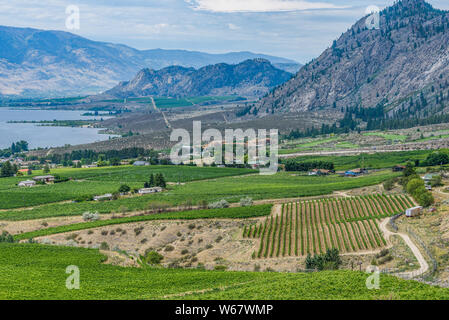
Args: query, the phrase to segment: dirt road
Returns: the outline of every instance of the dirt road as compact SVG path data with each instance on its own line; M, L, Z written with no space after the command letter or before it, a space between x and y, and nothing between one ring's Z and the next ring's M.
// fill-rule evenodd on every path
M384 234L385 239L389 242L389 238L393 235L400 236L410 248L412 252L415 256L420 264L420 268L417 270L409 272L398 273L397 276L411 277L415 277L419 276L423 274L429 270L429 266L419 249L410 238L407 234L401 233L400 232L394 233L387 229L387 225L391 219L389 218L383 220L380 224L380 228Z

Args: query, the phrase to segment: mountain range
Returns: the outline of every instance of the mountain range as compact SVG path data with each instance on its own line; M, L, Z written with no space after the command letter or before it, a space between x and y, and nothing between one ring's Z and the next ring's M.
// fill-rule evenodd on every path
M425 117L442 113L449 103L449 12L436 9L423 0L402 0L380 12L380 23L378 29L367 28L367 16L361 19L339 38L317 58L306 65L290 80L273 90L256 105L252 111L260 116L273 113L286 112L306 112L325 109L340 111L351 109L381 108L388 117Z
M187 68L176 66L167 67L158 71L148 69L148 68L141 70L133 80L121 83L112 89L105 92L105 94L111 96L119 98L148 96L153 95L178 97L215 95L213 96L236 95L250 97L259 97L265 94L274 87L283 83L291 78L292 74L276 68L267 60L259 58L245 61L238 64L228 64L222 63L203 67L199 69Z
M131 79L140 70L144 68L159 69L175 65L190 68L200 68L208 65L220 63L236 64L248 59L262 58L268 60L279 68L292 72L298 71L301 65L292 60L248 52L235 52L223 54L217 54L180 50L165 50L161 49L147 50L138 50L124 45L94 41L66 32L0 26L0 95L43 96L54 96L97 93L112 87L118 82Z

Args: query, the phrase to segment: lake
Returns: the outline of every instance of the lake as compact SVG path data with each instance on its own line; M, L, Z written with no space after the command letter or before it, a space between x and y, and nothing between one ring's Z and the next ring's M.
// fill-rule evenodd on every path
M77 111L26 109L0 108L0 149L9 148L13 142L24 140L28 142L30 149L63 146L67 144L75 145L107 140L115 135L98 134L101 129L95 128L50 127L37 124L15 123L6 123L9 121L31 121L74 120L97 120L111 118L108 116L82 116L86 111Z

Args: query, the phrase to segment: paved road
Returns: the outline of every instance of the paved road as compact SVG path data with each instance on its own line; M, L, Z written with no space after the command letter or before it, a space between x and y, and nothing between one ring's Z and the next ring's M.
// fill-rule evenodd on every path
M401 233L393 233L387 229L387 225L391 218L388 218L383 220L380 224L380 228L384 234L385 240L386 238L387 242L392 235L400 236L410 248L413 253L417 259L421 267L417 270L409 272L398 273L397 275L399 276L412 277L416 277L423 274L429 270L429 266L419 249L410 238L407 234Z

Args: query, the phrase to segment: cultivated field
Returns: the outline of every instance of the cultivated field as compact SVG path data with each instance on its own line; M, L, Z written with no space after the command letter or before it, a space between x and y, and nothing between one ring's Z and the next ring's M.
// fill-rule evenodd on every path
M449 299L449 290L430 286L418 282L402 280L392 276L381 275L381 285L379 290L370 290L366 288L366 276L365 272L336 271L312 273L235 272L194 270L196 269L127 268L103 264L108 258L97 250L29 244L0 244L0 299L215 299L225 300L240 299L393 299ZM66 277L65 268L71 265L79 266L81 274L81 290L66 290Z
M264 223L245 228L243 234L244 238L257 238L261 240L259 251L255 254L259 258L265 258L295 256L303 256L307 254L324 253L327 249L336 248L341 252L373 251L383 247L386 243L378 226L378 220L402 212L414 204L407 196L399 195L390 196L382 195L371 195L367 196L338 199L325 199L287 204L283 205L281 213L273 215L267 218Z
M399 176L390 170L377 172L369 175L356 178L345 178L337 176L314 177L282 172L272 176L265 176L257 174L248 175L253 170L239 169L229 170L218 168L173 167L166 170L185 169L192 169L192 173L199 172L207 173L211 170L219 170L207 180L189 182L179 185L168 186L168 190L162 193L143 196L124 197L117 200L101 202L87 201L76 203L47 203L56 201L73 200L82 192L94 195L118 190L120 184L125 183L132 187L136 185L142 185L145 178L157 170L157 166L151 166L144 169L135 170L146 170L147 174L142 173L141 177L135 178L124 176L122 180L116 181L119 174L103 175L81 179L84 173L71 173L72 177L77 174L80 180L48 186L39 186L35 188L25 189L14 188L10 190L0 190L0 207L5 209L21 207L28 207L21 209L0 211L0 220L24 220L60 216L82 215L86 211L103 213L139 211L146 210L156 202L171 206L177 206L187 203L196 204L202 201L212 202L224 199L230 202L237 202L245 196L250 197L254 200L292 198L324 195L339 190L345 190L367 186L376 185L392 177ZM217 177L221 172L235 175L231 177ZM95 186L99 189L84 189L83 186ZM11 193L16 193L15 201L10 201ZM72 184L78 187L71 191ZM5 183L11 179L18 178L5 178ZM43 202L42 206L32 207ZM167 172L169 182L171 177ZM86 175L91 174L88 170Z

